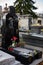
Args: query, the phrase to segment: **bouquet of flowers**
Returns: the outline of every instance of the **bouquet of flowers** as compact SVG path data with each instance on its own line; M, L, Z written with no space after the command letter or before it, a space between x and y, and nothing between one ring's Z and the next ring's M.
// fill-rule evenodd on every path
M14 50L13 47L17 47L17 41L16 43L17 37L14 36L11 38L12 42L12 46L11 44L8 48L9 51L13 51Z
M15 47L17 46L17 41L16 43L17 37L14 36L11 38L12 42L12 46Z

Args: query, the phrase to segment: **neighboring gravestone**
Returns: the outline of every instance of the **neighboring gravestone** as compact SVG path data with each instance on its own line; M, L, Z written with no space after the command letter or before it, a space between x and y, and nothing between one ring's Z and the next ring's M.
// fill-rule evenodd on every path
M1 31L2 19L2 6L0 6L0 45L1 47L2 37Z
M0 6L0 13L2 13L2 6Z
M32 26L31 24L31 33L35 33L40 34L41 32L41 25L37 24L33 24Z

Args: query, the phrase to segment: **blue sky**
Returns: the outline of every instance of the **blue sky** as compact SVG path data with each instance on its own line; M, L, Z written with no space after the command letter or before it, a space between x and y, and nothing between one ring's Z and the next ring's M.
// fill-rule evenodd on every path
M34 11L43 13L43 0L33 0L36 1L35 5L38 9Z
M43 13L43 0L33 0L37 3L34 4L38 9L34 11L37 12L39 13L39 12ZM0 6L1 4L4 9L5 3L6 3L9 5L7 6L12 5L14 4L12 3L16 0L0 0Z

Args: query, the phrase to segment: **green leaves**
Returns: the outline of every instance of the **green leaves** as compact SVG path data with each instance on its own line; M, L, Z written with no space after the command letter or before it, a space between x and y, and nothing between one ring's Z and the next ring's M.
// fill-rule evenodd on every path
M37 15L32 11L38 8L33 5L34 4L36 3L32 0L16 0L14 3L15 9L17 13L24 14L30 14L34 17L37 17Z

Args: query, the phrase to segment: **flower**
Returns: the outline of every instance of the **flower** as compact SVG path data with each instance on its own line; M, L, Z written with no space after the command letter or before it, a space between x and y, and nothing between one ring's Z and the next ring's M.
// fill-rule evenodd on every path
M10 39L16 41L18 38L14 36Z
M8 50L10 51L14 51L12 50L14 49L9 47Z
M16 41L18 38L14 36L11 38L12 42L12 46L15 47L17 46L17 42Z

